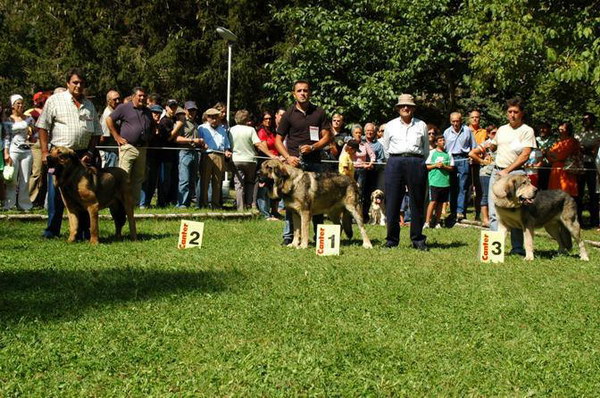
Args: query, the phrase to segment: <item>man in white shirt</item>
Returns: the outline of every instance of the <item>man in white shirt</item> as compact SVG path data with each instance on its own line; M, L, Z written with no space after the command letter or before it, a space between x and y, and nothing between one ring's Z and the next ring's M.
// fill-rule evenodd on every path
M428 250L425 237L422 232L424 222L427 179L427 170L424 162L429 153L429 147L426 123L413 117L416 106L413 96L409 94L401 94L395 107L401 116L387 123L382 140L384 151L388 160L385 172L385 185L387 228L386 242L384 246L389 248L398 246L399 242L400 227L399 223L400 215L400 208L407 189L410 201L411 218L410 237L414 248L424 251Z
M490 227L491 231L497 231L498 227L497 215L495 209L494 196L492 188L495 181L500 178L509 174L526 174L522 168L529 158L532 149L537 147L534 130L523 122L524 114L524 109L523 102L519 97L507 100L507 116L509 123L500 127L497 132L495 139L491 142L492 150L496 150L495 167L491 174L489 188L489 205ZM511 241L512 247L511 254L525 255L525 251L523 247L523 230L511 229Z

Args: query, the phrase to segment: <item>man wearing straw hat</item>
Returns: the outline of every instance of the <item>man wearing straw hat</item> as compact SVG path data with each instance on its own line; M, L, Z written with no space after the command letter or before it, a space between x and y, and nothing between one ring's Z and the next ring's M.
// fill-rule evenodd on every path
M401 204L406 192L408 193L411 213L410 236L413 248L423 251L427 251L426 238L422 233L424 221L427 175L425 160L429 154L428 130L426 124L413 116L416 106L413 95L407 94L401 94L395 107L399 113L399 117L387 123L382 140L383 147L388 159L385 171L385 191L387 226L386 242L383 247L391 248L399 245L400 224L399 224Z

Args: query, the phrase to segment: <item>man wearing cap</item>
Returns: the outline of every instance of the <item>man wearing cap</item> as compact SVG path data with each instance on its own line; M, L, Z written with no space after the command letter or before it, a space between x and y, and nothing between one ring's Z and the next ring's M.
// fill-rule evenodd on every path
M450 119L451 126L446 129L443 134L446 142L446 152L450 154L454 160L454 169L450 174L450 194L451 222L460 221L465 218L470 184L470 169L468 153L477 146L474 135L470 128L463 124L461 112L451 112Z
M103 134L99 141L102 146L115 146L117 145L108 128L106 123L106 119L116 108L121 102L121 98L119 92L111 89L106 95L106 106L100 118L100 124L102 128ZM102 149L100 153L102 160L102 167L117 167L118 163L118 149Z
M413 96L409 94L401 94L395 107L401 116L387 123L382 139L382 144L388 159L385 171L385 184L387 231L385 247L391 248L399 246L400 223L400 209L407 187L411 214L410 237L413 247L419 250L427 251L426 238L422 232L424 222L427 179L427 172L425 161L429 152L429 145L426 124L413 116L416 106Z
M185 115L185 119L182 130L181 128L175 142L184 149L179 150L178 183L178 195L177 206L180 208L186 208L190 206L192 197L193 189L197 200L197 205L199 205L200 192L198 179L199 163L199 155L196 149L203 149L205 145L203 140L198 135L198 125L196 121L197 113L197 107L195 101L186 101L184 105Z
M86 80L82 71L78 69L72 69L66 74L67 90L53 95L48 99L38 120L37 124L43 163L47 165L47 157L49 153L49 146L63 146L74 150L83 163L92 163L96 146L102 133L97 113L92 103L85 98L84 91ZM48 177L48 221L43 236L47 238L57 237L60 233L64 208L64 204L61 196L53 181L53 170L49 170ZM89 215L84 209L79 216L79 224L76 239L81 240L89 239L90 235L89 226Z
M221 113L218 109L210 108L204 113L207 121L198 127L198 136L203 140L206 145L206 153L201 156L201 195L199 203L200 207L208 207L208 187L210 182L212 189L211 205L213 209L221 208L221 199L222 185L225 169L225 160L231 158L232 154L230 141L228 132L225 126L220 123Z
M321 152L331 141L330 125L323 110L310 102L311 90L309 82L303 80L299 80L294 83L292 93L296 103L282 116L275 140L275 147L289 165L301 168L306 171L317 172L323 172L321 161ZM286 211L286 219L282 245L290 245L293 239L292 211ZM313 222L316 231L316 225L324 221L323 215L313 216ZM287 145L283 144L285 138Z
M146 106L146 93L144 89L139 86L133 89L131 102L125 103L117 107L106 119L106 123L111 134L119 146L119 167L123 169L129 173L132 192L133 204L139 203L141 188L145 176L146 158L146 150L147 144L155 128L155 124L150 111Z

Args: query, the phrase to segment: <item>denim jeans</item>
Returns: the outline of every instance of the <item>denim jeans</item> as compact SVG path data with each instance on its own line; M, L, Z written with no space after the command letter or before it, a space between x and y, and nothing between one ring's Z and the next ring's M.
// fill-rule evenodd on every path
M192 189L197 190L198 184L197 185L199 165L199 160L198 153L193 150L182 150L179 152L178 187L178 206L190 206L192 195ZM199 198L199 193L196 191L196 197Z
M451 212L453 215L460 214L465 214L468 200L469 199L470 177L470 167L468 158L462 156L454 158L455 164L455 170L450 174L451 178L450 203Z

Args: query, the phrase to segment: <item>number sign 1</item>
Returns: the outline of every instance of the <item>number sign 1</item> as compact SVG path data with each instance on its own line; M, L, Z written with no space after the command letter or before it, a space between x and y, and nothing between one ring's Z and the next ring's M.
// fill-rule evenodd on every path
M479 255L480 261L487 263L492 262L504 262L504 233L496 231L481 231Z
M328 255L339 255L340 249L340 240L341 230L340 225L322 224L317 225L316 248L316 253L323 256Z
M195 247L200 248L202 244L203 237L204 223L200 222L191 221L185 220L181 220L180 232L179 235L178 248L181 249L193 248Z

